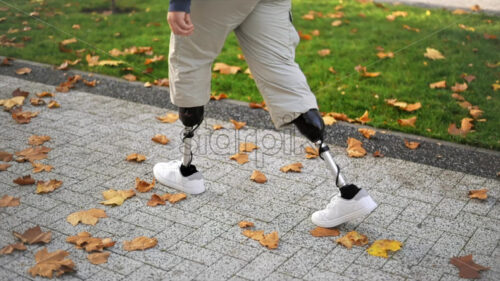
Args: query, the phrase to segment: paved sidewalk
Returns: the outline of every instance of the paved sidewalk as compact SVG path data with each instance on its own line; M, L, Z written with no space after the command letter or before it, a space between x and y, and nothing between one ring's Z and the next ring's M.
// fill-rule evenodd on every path
M42 162L55 166L53 172L33 174L31 164L13 162L8 171L0 172L1 197L5 194L22 198L20 207L0 208L0 248L14 241L11 231L22 232L36 225L53 232L53 239L48 245L49 250L63 249L68 251L77 268L76 274L62 275L61 280L383 280L458 280L458 270L448 262L451 256L473 254L476 262L492 269L481 273L483 280L500 280L500 226L499 181L391 158L374 158L370 155L360 159L348 158L344 148L330 146L348 179L367 189L380 206L368 217L340 226L341 234L354 230L367 235L371 241L384 238L403 241L403 248L387 259L370 256L362 246L348 250L333 242L333 238L314 238L308 232L314 227L310 221L310 213L325 206L336 189L321 160L305 160L301 147L309 143L301 137L268 130L246 128L236 132L227 120L207 119L197 133L194 163L203 171L208 189L203 195L192 196L174 205L149 207L145 204L153 192L139 193L121 206L112 208L101 205L101 191L108 189L132 189L137 177L151 182L154 162L181 158L180 145L181 122L165 125L154 118L165 113L165 109L78 91L57 93L55 98L62 106L56 109L26 105L23 109L42 112L27 125L16 124L7 112L0 111L0 149L12 153L28 147L28 137L34 134L51 136L52 140L44 145L53 149ZM66 237L85 230L98 237L111 237L117 242L107 263L93 266L86 259L86 254L65 242ZM27 251L0 257L0 280L20 280L33 279L26 271L35 264L33 254L42 246L30 245ZM255 222L256 228L280 233L280 244L277 250L269 250L242 235L237 223L243 219ZM43 91L55 91L53 86L0 75L0 99L9 98L12 91L19 87L32 94ZM102 219L94 226L72 226L65 220L68 214L93 207L105 209L109 217ZM39 180L58 179L64 182L60 188L49 194L34 194L34 186L17 186L12 179L28 174ZM156 237L159 243L155 248L137 252L122 251L122 242L142 235ZM237 151L237 143L247 141L256 143L261 148L251 153L250 162L240 165L228 158ZM467 199L468 189L489 188L489 198L483 202ZM279 167L298 161L304 164L303 173L285 174L279 171ZM248 179L255 168L268 175L268 183L259 186ZM143 153L148 159L143 163L128 163L124 158L131 153ZM159 133L167 135L172 141L165 146L152 142L150 138ZM175 192L158 184L153 191L157 193ZM213 132L212 124L222 124L226 129Z

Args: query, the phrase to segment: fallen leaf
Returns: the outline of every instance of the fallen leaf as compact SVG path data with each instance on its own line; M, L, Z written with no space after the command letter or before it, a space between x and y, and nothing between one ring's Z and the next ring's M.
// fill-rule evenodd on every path
M383 154L378 150L373 153L373 157L384 157L384 154Z
M356 121L361 122L359 123L364 124L371 121L371 119L369 117L369 112L367 111L365 111L363 115L361 117L357 118L356 117Z
M75 212L67 216L67 221L74 226L75 226L79 223L90 225L94 225L98 222L99 218L106 218L107 216L104 210L100 209L92 208L92 209Z
M330 55L331 52L330 49L320 49L322 50L318 50L318 54L323 57L329 55Z
M50 231L46 232L43 232L40 227L41 226L36 226L27 230L22 234L13 231L13 235L24 243L33 244L41 243L45 243L45 244L50 242L52 237L52 233Z
M340 20L336 20L331 23L331 25L335 27L337 27L341 25L342 25L342 21Z
M334 117L330 116L324 116L322 117L325 124L325 125L329 126L334 124L336 123L336 119Z
M476 11L476 12L481 10L480 6L476 4L470 7L471 11Z
M162 197L156 194L152 194L151 198L147 203L147 205L153 207L159 205L164 205L166 204L165 200L161 198Z
M102 194L105 200L105 201L100 202L101 204L106 205L112 205L119 206L123 204L125 200L132 197L136 195L135 191L133 189L127 190L118 190L108 189L110 190L103 191Z
M461 83L455 83L455 85L451 87L451 89L452 91L457 93L462 92L464 92L468 87L467 83L463 82L465 83L459 84Z
M397 17L406 17L408 13L404 11L393 11L391 14L386 16L386 19L390 21L394 21Z
M420 31L420 29L419 28L415 28L411 27L408 25L404 24L403 27L403 28L407 30L412 31L419 33Z
M251 102L249 103L249 107L253 109L266 109L266 105L264 101L260 103Z
M382 52L378 52L377 54L377 57L381 59L388 58L392 58L394 57L394 53L393 52L389 52L387 53L380 51Z
M36 194L37 193L49 193L53 191L61 186L63 182L53 179L51 180L46 182L42 181L38 181L37 184Z
M0 151L0 161L9 162L13 159L13 154L3 151Z
M73 267L75 266L72 260L68 259L63 259L70 254L62 250L58 250L49 254L47 248L42 248L44 249L38 251L35 255L36 265L29 269L29 273L34 277L38 275L45 277L52 278L55 270L56 276L60 276L65 273L74 271Z
M13 180L13 182L19 185L31 185L35 183L35 179L31 178L31 175L27 175L25 176L19 177Z
M278 248L279 241L279 237L278 232L274 231L271 233L266 235L261 239L259 241L260 244L268 248L269 249L274 249Z
M412 150L414 150L419 147L420 143L418 142L410 142L405 139L404 142L406 147Z
M45 105L46 103L43 99L39 98L30 98L30 104L34 106L36 106Z
M445 58L440 51L437 50L432 48L426 48L426 53L424 53L424 56L430 59L435 60L441 59L445 59Z
M448 133L452 135L460 135L465 137L470 131L471 130L473 126L472 121L475 119L469 118L463 118L461 122L461 127L459 130L456 126L455 123L450 124L449 128L448 129Z
M148 58L146 59L144 64L147 65L160 61L162 61L166 58L165 57L164 55L156 55L152 58Z
M23 105L25 100L25 97L21 96L17 96L9 99L4 99L0 100L0 105L2 105L3 106L5 111L9 111L10 110L14 107Z
M249 162L248 158L248 154L244 153L236 153L238 154L231 155L230 158L231 160L235 160L236 161L240 164L243 164Z
M20 198L18 197L13 197L8 195L4 195L1 199L0 197L0 207L12 207L19 206L20 204Z
M174 113L167 113L163 116L158 116L155 118L163 123L172 123L176 122L179 118L179 115Z
M332 74L336 74L337 73L335 69L331 66L328 68L328 71L332 73Z
M408 126L415 127L416 119L417 121L417 116L413 116L413 117L406 119L399 119L397 120L399 125L404 126Z
M472 108L472 104L470 102L463 100L465 101L457 103L461 106L459 107L461 107L465 109L467 109Z
M476 108L472 108L469 110L469 114L475 119L478 119L484 112L481 110Z
M359 128L358 130L365 138L369 139L373 136L375 136L376 132L375 130L371 129L363 128Z
M250 178L253 181L261 184L267 182L267 179L265 175L261 172L257 170L254 170Z
M34 169L33 168L33 173L38 173L43 171L50 172L53 168L53 166L49 165L47 165L40 163L33 162L31 163Z
M137 79L137 77L135 75L131 74L127 74L123 76L122 76L125 80L130 81L136 81Z
M142 162L146 160L146 156L145 156L141 154L135 153L131 153L133 154L129 154L126 158L127 161L132 162L134 161L139 163Z
M228 98L228 95L224 93L221 93L217 95L211 95L210 98L211 100L215 100L217 101L219 100Z
M306 155L304 156L308 159L314 159L318 157L319 155L319 150L310 146L306 146L305 149Z
M12 117L17 123L22 124L26 124L30 122L32 118L38 116L39 112L21 111L21 108L17 108L17 110L13 110L11 115Z
M485 267L475 263L474 262L472 258L472 254L469 255L460 257L456 257L450 258L450 263L458 267L459 271L459 276L463 278L474 279L479 278L481 277L479 272L485 270L489 270L489 267Z
M41 98L44 97L55 97L55 94L54 94L50 92L40 92L42 93L37 93L36 96Z
M110 238L104 238L92 237L90 233L86 232L81 232L74 236L70 236L66 238L66 242L76 245L74 246L79 249L83 249L87 252L92 252L97 251L101 252L103 249L111 247L115 245L115 242Z
M472 75L468 75L462 74L461 77L462 78L468 82L466 83L470 83L476 79L476 76Z
M311 235L315 237L323 237L336 236L340 235L340 233L338 229L334 228L327 228L319 227L319 226L310 231Z
M359 233L355 231L352 231L347 233L347 234L340 238L336 239L336 242L340 244L349 249L351 249L353 245L359 246L363 246L367 244L368 244L368 240L367 236Z
M109 255L110 257L110 252L103 252L101 253L93 253L88 255L87 258L89 261L91 263L95 265L106 263L107 263L108 259Z
M453 98L461 101L465 101L465 98L459 94L455 93L454 93L450 96Z
M498 91L496 90L500 89L500 84L495 83L491 85L493 86L492 87L494 91Z
M160 144L166 145L170 140L164 135L160 134L156 134L152 139L152 141L153 141Z
M41 145L46 142L51 140L51 138L50 136L40 135L33 135L29 137L28 142L30 145L34 145L36 146Z
M23 67L24 68L17 69L15 72L17 73L15 74L22 75L28 74L32 72L32 69L27 67Z
M254 225L254 223L249 221L240 221L238 224L239 227L242 228L253 227Z
M442 88L446 88L446 80L441 80L443 81L440 81L429 84L429 86L431 89Z
M235 66L231 66L224 63L222 63L218 62L220 63L215 63L214 66L213 71L218 71L222 74L235 74L240 71L241 71L241 67Z
M18 88L12 92L12 96L14 97L19 96L28 97L29 93L30 92L20 90L20 88Z
M184 193L178 193L170 194L172 193L167 193L160 196L162 200L168 201L172 204L176 203L187 198L187 195Z
M16 159L16 161L21 162L28 161L32 162L36 160L41 160L47 158L47 153L51 151L51 148L50 148L43 146L38 146L36 147L30 147L21 151L14 153L17 154L15 155L20 157L20 159Z
M492 34L484 33L483 36L486 40L493 40L497 39L497 36Z
M249 142L244 142L246 143L240 143L239 147L239 151L242 152L251 152L256 149L258 149L258 146L253 143Z
M468 196L469 194L469 198L474 199L472 198L483 200L487 199L487 193L488 189L480 189L478 190L470 190Z
M145 181L139 179L141 178L136 177L136 182L135 187L137 191L142 192L147 192L154 188L155 184L155 180L153 177L153 181L150 183L149 183Z
M232 119L231 118L230 122L233 123L235 130L238 130L242 128L246 125L246 122L239 122Z
M255 230L244 229L242 233L243 235L254 240L259 241L264 238L264 231L262 230Z
M302 33L299 29L298 34L301 40L310 40L312 39L312 35L308 34L306 34Z
M380 257L388 258L387 251L397 251L402 247L402 243L398 241L394 240L390 240L384 239L382 240L377 240L366 250L370 255Z
M15 244L10 244L1 249L0 250L0 255L5 255L10 254L15 250L23 251L27 250L26 246L22 243L13 243Z
M143 250L157 246L157 242L158 242L156 238L149 238L144 236L140 236L130 241L124 241L124 250L128 251Z
M219 130L225 127L221 126L223 125L217 124L215 124L212 126L213 130Z
M281 167L280 170L281 171L285 173L291 172L295 172L299 173L301 172L301 168L303 168L303 166L300 162L296 162L296 163L291 164Z
M6 171L11 165L12 164L0 164L0 171Z
M347 141L347 146L348 144L347 150L348 156L357 158L365 156L367 152L366 151L362 146L362 142L354 138L349 137Z

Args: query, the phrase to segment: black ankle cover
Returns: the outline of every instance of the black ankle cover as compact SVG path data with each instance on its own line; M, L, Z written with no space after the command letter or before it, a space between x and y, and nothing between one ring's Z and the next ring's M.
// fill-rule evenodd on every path
M345 199L351 199L356 196L357 193L359 192L360 188L353 184L349 184L340 188L341 197Z
M180 167L180 171L183 176L186 177L187 177L197 172L197 170L195 166L193 165L186 166L182 165Z

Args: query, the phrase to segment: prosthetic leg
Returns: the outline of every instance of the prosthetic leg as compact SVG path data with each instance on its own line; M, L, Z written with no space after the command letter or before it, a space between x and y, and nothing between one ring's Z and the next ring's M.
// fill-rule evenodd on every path
M198 194L204 192L205 190L203 178L201 172L197 171L196 167L191 164L193 156L191 149L191 141L194 135L194 131L199 127L203 120L204 109L203 105L198 107L185 108L181 107L179 109L179 117L185 127L183 134L183 156L182 160L176 160L168 162L158 163L155 165L153 170L154 176L159 182L165 185L189 194Z
M340 168L334 161L329 151L329 147L324 142L324 123L322 118L317 109L312 109L302 114L291 123L294 123L300 132L312 142L316 145L319 151L320 158L324 160L327 167L333 174L335 178L335 185L340 189L340 194L333 197L331 201L324 210L316 211L312 216L312 222L317 225L323 227L333 227L368 214L375 209L377 205L364 189L360 188L353 184L349 184L345 178L340 172Z

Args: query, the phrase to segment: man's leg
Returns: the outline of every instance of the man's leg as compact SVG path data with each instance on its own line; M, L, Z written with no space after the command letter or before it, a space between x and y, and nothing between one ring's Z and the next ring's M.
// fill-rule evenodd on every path
M278 128L291 123L295 124L300 132L318 147L320 154L328 169L334 176L336 185L340 190L340 196L335 196L325 209L314 213L312 217L313 223L325 227L332 227L370 213L377 205L365 190L359 188L353 184L349 184L340 172L338 165L334 162L327 146L324 142L324 123L318 111L315 97L308 85L305 77L295 60L295 48L299 41L299 37L291 22L290 10L291 6L291 0L262 0L245 20L235 31L257 85L267 104L274 124Z

